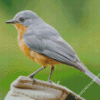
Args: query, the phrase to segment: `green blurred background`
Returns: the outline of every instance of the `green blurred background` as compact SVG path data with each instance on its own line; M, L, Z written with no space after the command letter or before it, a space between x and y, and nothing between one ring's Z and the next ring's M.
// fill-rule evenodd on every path
M20 50L18 46L17 39L17 31L14 27L13 25L8 25L4 23L6 21L13 18L15 14L21 11L26 10L31 10L38 14L43 20L58 30L58 31L61 35L74 49L77 53L82 62L88 67L88 69L96 75L100 72L100 19L100 15L99 8L100 0L47 0L0 0L0 52L0 100L4 100L4 98L9 90L10 90L10 85L19 75L27 76L31 73L40 68L41 66L33 62L23 54ZM66 65L60 65L55 67L55 70L52 76L52 81L56 82L60 80L60 85L62 85L67 87L76 93L79 94L84 87L89 83L91 82L91 79L85 75L85 74L74 68ZM97 83L93 83L81 96L88 100L100 100L100 87ZM36 75L35 78L47 81L49 75L50 69L49 67L47 68Z

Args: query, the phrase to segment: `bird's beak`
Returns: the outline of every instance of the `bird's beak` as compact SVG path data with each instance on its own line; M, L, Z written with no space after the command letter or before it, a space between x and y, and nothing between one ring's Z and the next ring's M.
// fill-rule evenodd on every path
M9 20L4 23L10 24L19 23L17 21L13 20Z

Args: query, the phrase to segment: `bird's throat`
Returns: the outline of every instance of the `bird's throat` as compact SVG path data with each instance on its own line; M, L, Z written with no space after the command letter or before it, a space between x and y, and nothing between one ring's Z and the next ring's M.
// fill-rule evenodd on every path
M15 27L18 31L18 35L17 40L18 38L18 42L19 48L22 44L23 36L25 33L27 29L28 28L23 25L18 23L17 23L13 25L15 26Z
M15 26L15 27L18 31L18 40L21 40L23 35L24 35L27 29L28 28L23 25L18 23L17 23L13 25Z

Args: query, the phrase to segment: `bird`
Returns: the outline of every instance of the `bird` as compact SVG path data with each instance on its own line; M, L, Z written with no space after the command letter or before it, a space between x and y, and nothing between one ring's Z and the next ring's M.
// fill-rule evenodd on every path
M17 36L18 41L18 45L21 51L29 58L33 61L41 65L42 67L36 71L29 75L29 77L34 79L34 76L39 72L44 69L48 66L50 66L50 72L48 80L48 82L52 83L51 78L51 76L54 70L55 65L59 64L63 64L71 66L79 70L88 76L98 84L100 85L100 80L98 77L88 70L88 68L82 63L77 55L77 54L74 50L61 36L56 29L51 26L45 22L34 12L30 10L23 10L25 11L18 12L13 19L7 21L4 23L13 24L18 31L18 38Z

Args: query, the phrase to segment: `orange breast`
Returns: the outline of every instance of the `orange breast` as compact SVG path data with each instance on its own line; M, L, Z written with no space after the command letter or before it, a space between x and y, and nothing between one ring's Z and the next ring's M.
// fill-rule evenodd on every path
M23 40L22 35L23 37L23 35L26 31L27 27L26 27L22 25L17 23L18 24L14 24L15 26L18 31L18 44L22 52L28 57L32 60L40 64L44 67L44 66L48 66L48 65L52 67L53 66L56 64L61 64L61 63L50 58L46 56L40 54L34 51L27 47L27 46Z

